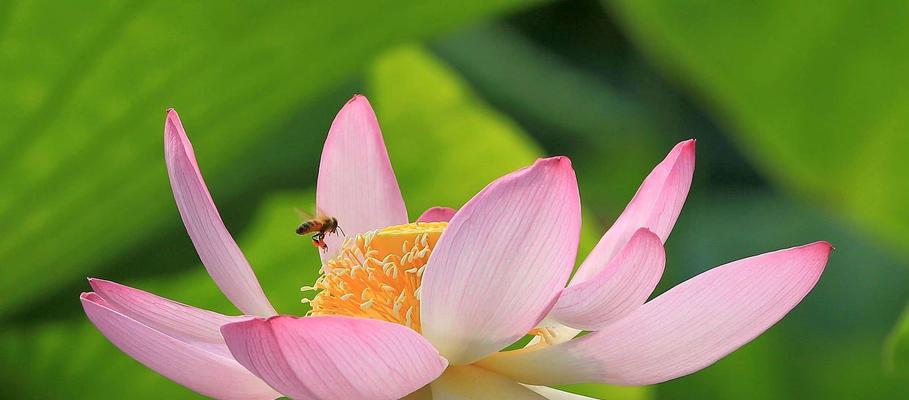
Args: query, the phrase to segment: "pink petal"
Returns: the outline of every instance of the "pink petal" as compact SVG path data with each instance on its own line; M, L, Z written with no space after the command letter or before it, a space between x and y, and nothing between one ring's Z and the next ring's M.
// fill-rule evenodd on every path
M167 167L175 199L185 226L204 266L220 289L236 307L246 314L264 316L276 315L275 311L265 296L259 283L246 259L225 226L208 191L196 161L193 149L186 135L176 110L170 109L167 114L165 126L165 151Z
M377 320L341 317L314 317L298 318L281 316L267 319L257 319L225 325L221 330L232 353L241 364L289 397L304 399L397 399L417 390L439 376L448 364L432 346L416 332L404 326Z
M471 365L451 366L435 381L431 384L432 400L498 399L521 400L547 400L542 396L513 380L498 374Z
M447 207L433 207L426 210L417 220L417 222L448 222L453 217L457 210Z
M429 339L452 364L466 364L498 350L519 339L537 324L553 306L571 271L576 255L580 225L580 207L576 179L570 161L564 156L537 160L532 166L507 175L490 184L459 210L441 236L428 262L422 281L421 315L423 335Z
M189 306L160 297L153 294L105 280L89 279L96 296L100 297L108 308L162 333L198 347L232 358L220 333L220 327L225 324L249 319L249 317L232 317Z
M689 140L677 144L661 163L657 165L644 181L633 198L612 226L604 235L579 268L572 281L572 285L578 284L592 277L602 270L627 242L635 231L640 228L647 228L657 234L664 243L667 239L677 219L688 193L693 176L695 157L695 140Z
M524 383L546 385L586 382L600 382L624 385L641 385L658 383L689 374L706 367L750 341L776 323L807 295L820 277L832 248L828 242L817 242L812 244L769 253L733 262L705 272L677 286L602 330L562 344L550 346L535 351L531 349L496 354L480 362L480 366L505 374Z
M81 300L84 310L91 321L113 344L130 356L149 368L174 381L205 396L223 399L272 399L282 396L276 392L234 360L228 357L213 353L161 332L110 308L110 304L95 293L82 293Z
M408 223L407 211L394 174L376 117L367 99L361 95L356 95L341 109L333 122L323 148L317 184L316 203L319 212L335 217L346 235L353 235L389 226ZM337 235L329 235L326 240L330 250L322 255L324 261L332 257L343 242L344 235L339 231Z
M660 237L645 228L641 228L631 238L619 253L596 275L581 283L564 289L550 317L568 326L585 330L598 330L628 314L644 304L660 280L665 264L665 255Z

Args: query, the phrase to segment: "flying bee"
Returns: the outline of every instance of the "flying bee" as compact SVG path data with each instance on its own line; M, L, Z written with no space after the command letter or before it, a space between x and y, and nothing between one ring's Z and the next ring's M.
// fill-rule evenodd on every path
M335 234L339 231L344 234L343 229L341 229L336 218L325 215L321 210L317 210L317 215L313 217L299 210L298 211L304 221L296 229L297 235L305 235L310 233L314 233L312 236L312 242L315 247L320 248L323 252L327 251L328 246L324 239L329 234Z

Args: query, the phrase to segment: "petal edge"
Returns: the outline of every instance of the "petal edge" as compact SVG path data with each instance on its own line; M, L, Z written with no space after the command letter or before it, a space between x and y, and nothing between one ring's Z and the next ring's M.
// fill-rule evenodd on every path
M276 315L275 311L265 295L251 267L224 224L208 190L197 164L192 146L186 135L178 115L173 109L169 109L165 123L165 155L168 173L175 200L186 229L204 266L218 287L233 304L245 314L263 316Z
M467 364L514 342L535 326L553 306L571 271L576 256L580 227L580 204L576 179L570 161L562 156L538 160L531 166L499 178L477 194L457 212L439 239L424 272L421 293L421 310L422 332L452 364Z
M85 313L91 321L108 340L125 353L147 367L175 382L203 395L216 398L245 400L252 399L275 399L280 395L232 359L223 357L164 334L140 323L110 308L108 304L95 293L83 293L80 297Z
M438 206L427 209L417 220L417 222L449 222L454 215L458 211L454 209L447 207L440 207Z
M328 251L321 254L323 262L333 257L346 237L389 226L408 223L407 210L392 168L375 113L365 96L355 94L338 113L331 126L323 148L318 175L316 193L317 211L336 218L345 232L327 236Z
M529 384L548 385L588 382L599 382L623 385L644 385L662 382L695 372L706 367L750 341L779 321L810 292L820 278L832 247L825 241L764 254L740 260L714 268L682 283L647 303L631 314L599 331L571 341L537 350L529 348L505 353L499 353L480 361L479 365Z
M645 303L657 285L663 273L665 262L665 253L660 239L657 235L645 228L640 228L630 239L618 254L598 274L579 284L570 286L563 290L558 302L549 317L572 328L592 331L601 329L606 325L623 317Z
M578 269L570 284L578 284L596 275L621 249L638 228L647 228L657 234L664 243L667 239L681 211L691 185L695 164L695 149L696 141L692 139L677 144L644 180L632 199L614 223L604 235Z
M292 398L311 399L389 399L402 397L423 387L441 374L448 364L426 340L413 330L403 326L378 320L342 317L305 317L301 318L280 316L266 319L255 319L226 325L220 329L232 353L241 364L284 394Z

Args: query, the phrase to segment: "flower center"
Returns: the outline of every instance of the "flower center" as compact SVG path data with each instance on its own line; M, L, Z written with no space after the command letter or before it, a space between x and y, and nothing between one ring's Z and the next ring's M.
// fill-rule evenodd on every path
M330 260L323 266L322 273L313 286L301 289L318 291L312 299L302 299L311 305L310 315L338 315L378 319L401 324L420 332L420 294L422 275L427 261L441 233L447 226L447 222L419 222L409 224L393 226L369 232L347 239L336 257Z

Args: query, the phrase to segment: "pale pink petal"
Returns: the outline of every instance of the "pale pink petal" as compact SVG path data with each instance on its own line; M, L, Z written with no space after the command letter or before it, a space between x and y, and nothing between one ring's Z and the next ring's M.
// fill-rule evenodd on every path
M580 226L580 208L576 178L569 159L562 157L537 160L532 166L505 176L488 185L457 212L440 238L429 260L423 277L421 295L421 316L423 333L452 364L466 364L498 350L519 339L537 324L553 306L571 271L576 255Z
M130 356L149 368L178 383L205 396L222 399L272 399L282 396L231 358L208 351L156 330L110 308L110 304L95 293L82 293L81 300L84 310L91 321L113 344Z
M585 330L598 330L635 310L646 302L661 278L665 263L665 255L660 237L645 228L641 228L631 238L619 253L598 274L579 284L571 286L563 290L559 300L549 317L568 326Z
M470 365L450 366L441 376L430 385L433 400L499 399L520 400L547 400L543 396L513 380L492 372Z
M345 237L389 226L408 223L407 211L388 156L376 116L367 99L361 95L356 95L342 108L334 120L323 148L317 183L316 202L319 212L336 218L343 231L326 237L329 250L322 254L323 260L333 257Z
M251 317L228 316L193 307L160 297L153 294L105 280L88 279L97 296L103 299L105 306L138 322L169 336L179 339L185 342L231 358L220 332L220 327L224 324L246 320Z
M646 178L631 201L609 230L604 235L579 268L570 285L576 285L594 276L605 267L639 228L647 228L658 235L664 243L667 239L678 217L691 185L695 160L695 140L690 140L677 144L664 159Z
M378 320L342 317L313 317L299 318L282 316L265 319L257 319L225 325L221 330L232 353L240 363L272 386L289 397L299 399L397 399L417 390L438 377L448 364L428 342L416 332L404 326Z
M549 387L543 386L523 385L526 387L543 396L549 400L597 400L594 398L590 397L563 391Z
M417 222L448 222L453 217L457 210L447 207L433 207L426 210L417 220Z
M277 314L266 297L247 260L224 225L206 186L197 164L193 149L185 133L179 117L172 108L168 111L165 126L165 153L168 172L175 199L184 224L204 266L220 289L233 304L245 314L264 316Z
M675 287L623 318L594 333L557 345L496 354L480 362L480 366L496 371L528 384L547 385L587 382L600 382L624 385L642 385L658 383L695 372L706 367L750 341L780 320L814 287L826 264L831 247L826 241L765 254L733 262L705 272Z

